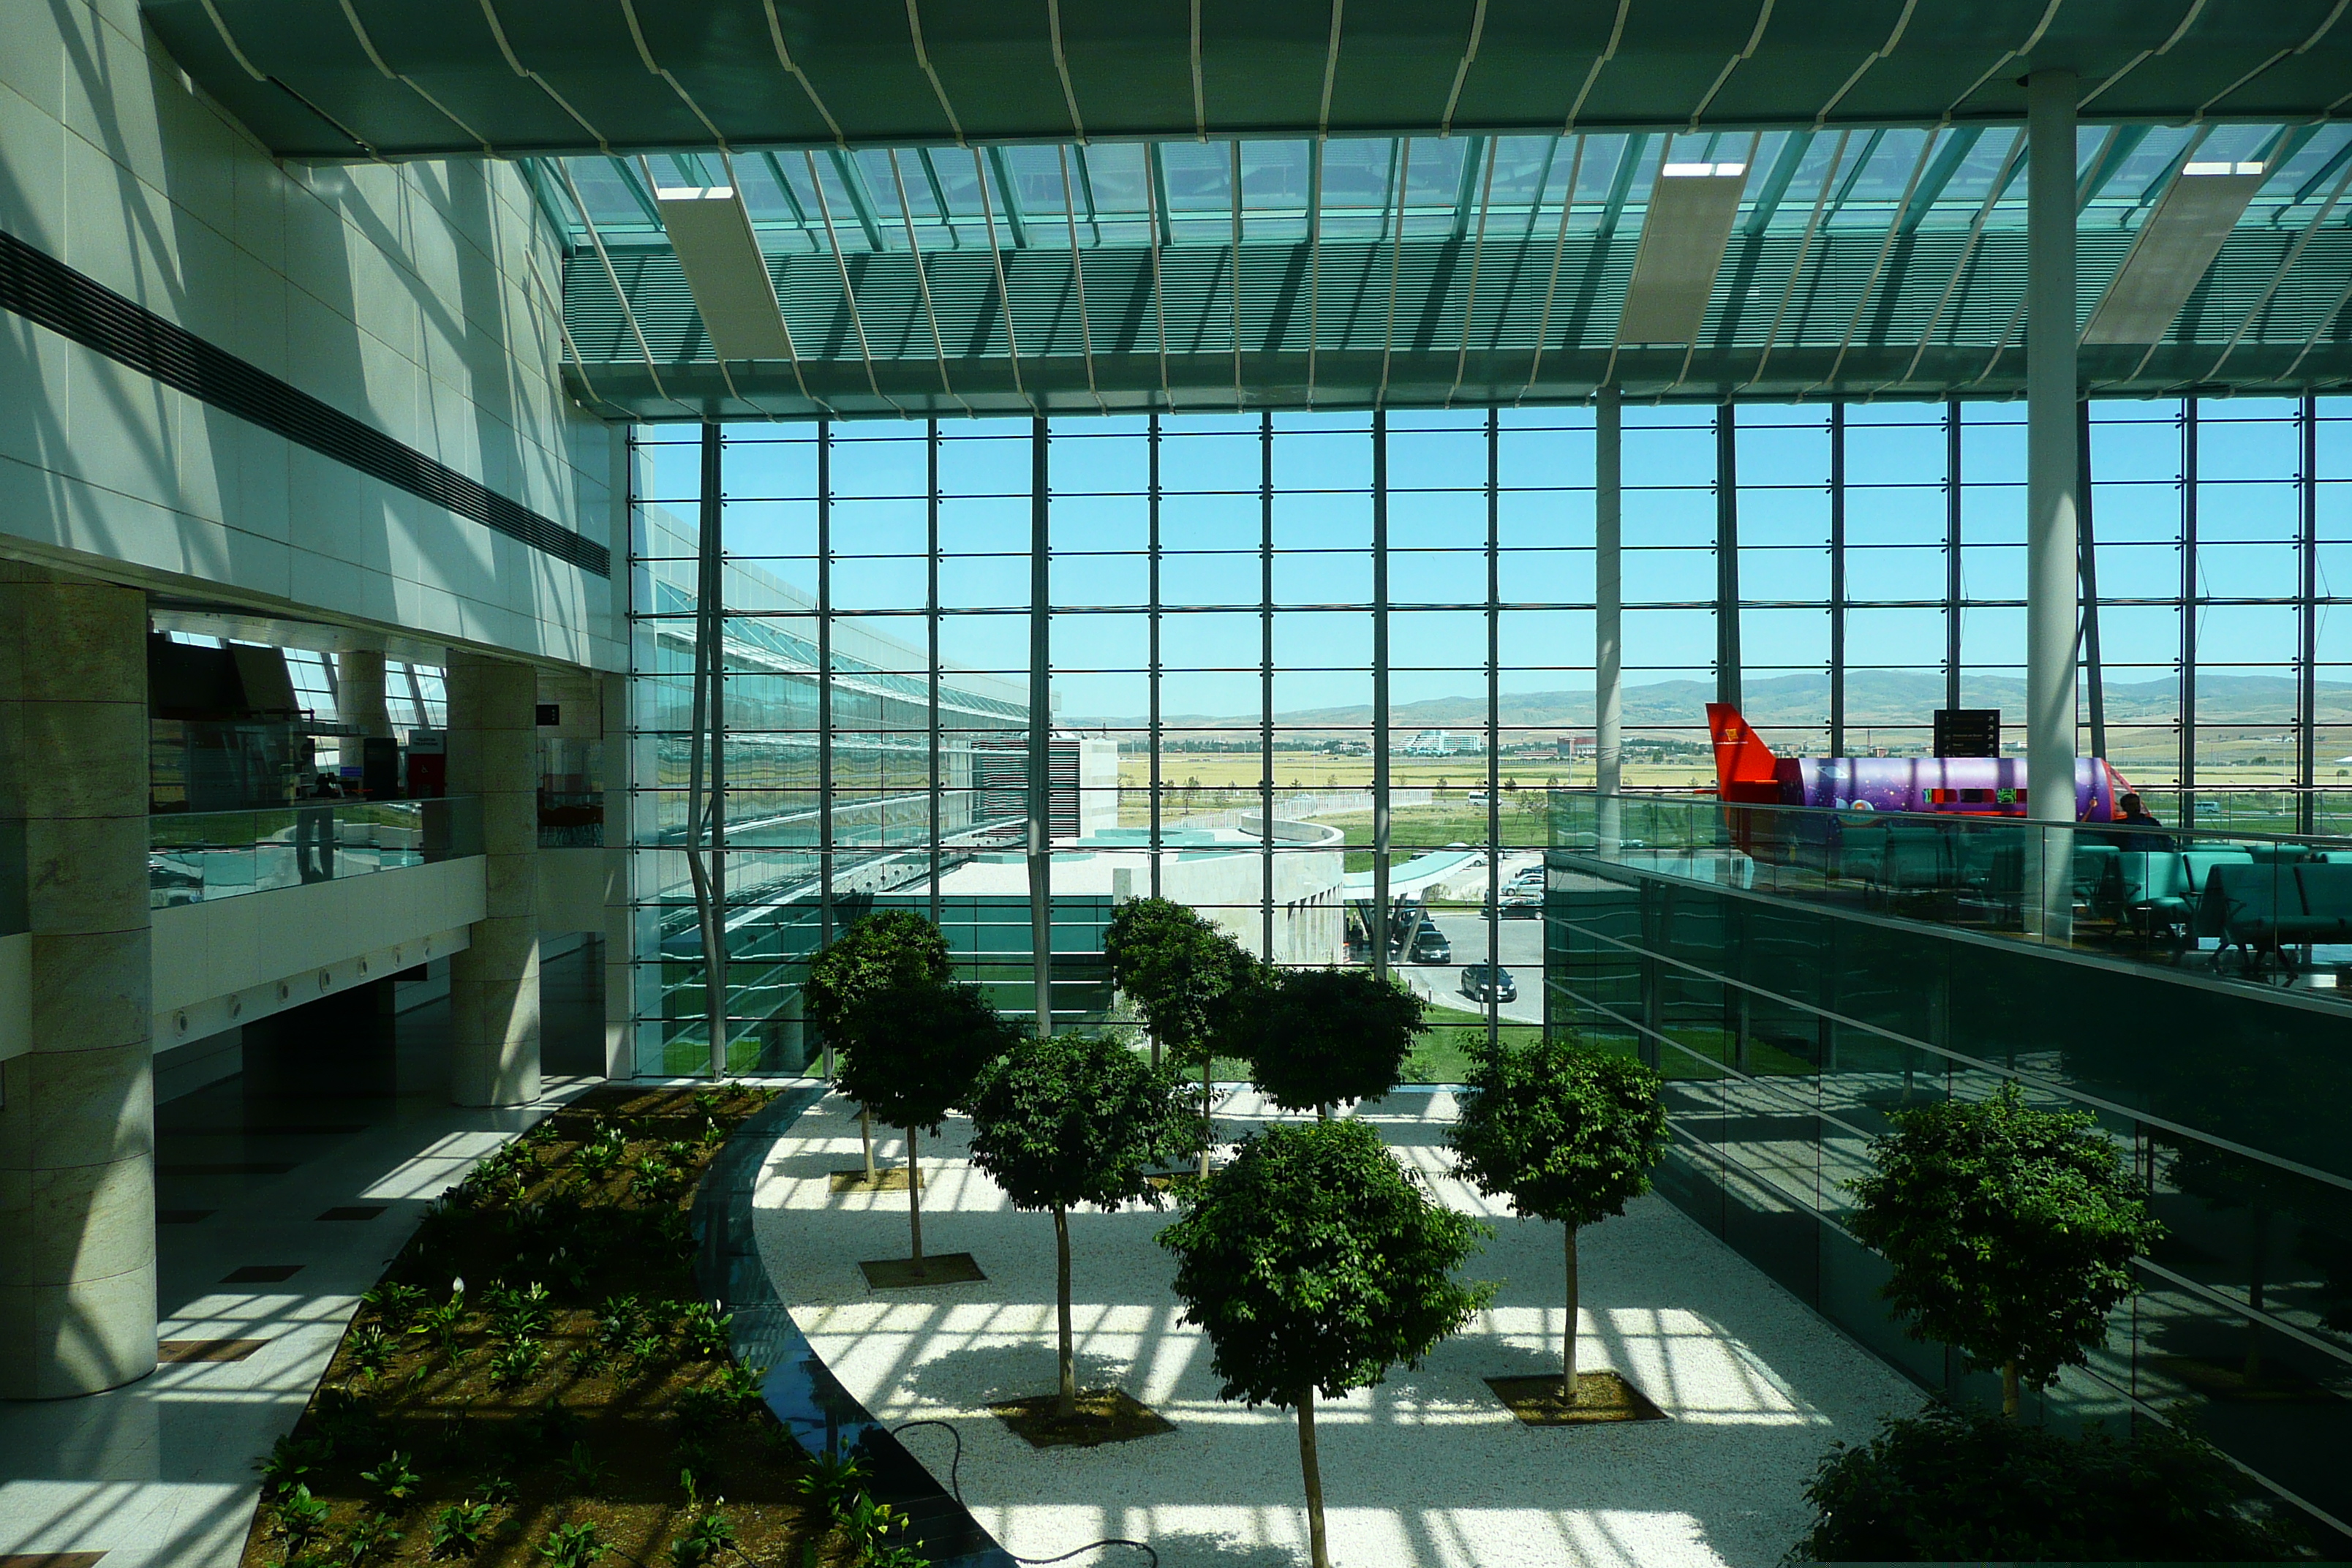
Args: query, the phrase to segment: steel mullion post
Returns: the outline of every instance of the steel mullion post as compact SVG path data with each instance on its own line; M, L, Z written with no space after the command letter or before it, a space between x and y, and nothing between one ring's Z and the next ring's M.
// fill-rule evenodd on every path
M1161 896L1162 796L1161 638L1161 539L1160 416L1155 412L1149 416L1147 437L1148 470L1148 672L1150 888L1153 898Z
M941 899L943 807L943 742L940 706L941 683L940 551L940 421L936 416L927 419L927 652L929 742L929 912L935 927L941 923Z
M2307 391L2298 404L2297 416L2300 457L2299 494L2298 784L2297 831L2307 835L2315 832L2317 608L2316 423L2315 396Z
M1373 899L1366 932L1374 973L1387 979L1390 881L1388 862L1391 830L1389 744L1388 482L1385 410L1376 408L1372 415L1372 734Z
M1944 602L1945 624L1945 707L1957 710L1961 705L1962 491L1962 410L1956 397L1946 402L1947 509L1946 563Z
M834 673L832 666L832 567L830 457L831 440L830 419L821 418L816 423L817 450L816 479L816 568L818 845L820 945L830 946L835 934L833 882L835 852L834 740Z
M1038 1034L1044 1037L1052 1034L1051 768L1050 607L1051 604L1047 419L1041 415L1032 420L1031 601L1029 707L1028 852L1032 925L1033 990Z
M1489 1055L1495 1051L1499 1037L1500 820L1499 794L1499 619L1500 599L1499 540L1499 412L1490 405L1486 419L1486 831L1488 871L1485 921L1487 934L1486 1039Z
M1260 718L1262 868L1261 890L1262 954L1268 963L1275 962L1274 941L1275 825L1274 805L1274 418L1271 409L1261 414L1261 713Z
M1717 701L1734 706L1741 703L1740 590L1738 552L1735 405L1726 402L1717 406Z
M1845 721L1846 647L1845 405L1843 399L1832 402L1830 412L1830 528L1829 555L1830 584L1829 749L1832 755L1843 756L1846 749Z
M2095 497L2092 482L2089 400L2081 398L2077 403L2078 529L2082 605L2084 682L2087 700L2093 756L2103 758L2107 754L2103 653L2100 634L2100 600L2097 584L2097 553L2095 525Z
M2199 543L2199 453L2200 437L2197 399L2193 394L2182 399L2181 556L2179 696L2180 731L2179 772L2180 826L2193 822L2196 777Z

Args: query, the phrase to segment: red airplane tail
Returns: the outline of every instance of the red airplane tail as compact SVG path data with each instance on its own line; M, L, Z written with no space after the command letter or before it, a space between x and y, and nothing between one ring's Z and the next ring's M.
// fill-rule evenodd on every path
M1774 752L1731 704L1708 703L1706 707L1718 775L1718 796L1723 801L1776 805L1781 798Z

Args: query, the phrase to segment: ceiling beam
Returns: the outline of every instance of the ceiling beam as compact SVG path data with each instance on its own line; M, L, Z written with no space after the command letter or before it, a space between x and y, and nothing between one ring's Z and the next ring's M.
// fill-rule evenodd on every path
M792 358L787 330L748 214L738 194L730 187L688 187L656 191L657 208L717 360L786 360Z

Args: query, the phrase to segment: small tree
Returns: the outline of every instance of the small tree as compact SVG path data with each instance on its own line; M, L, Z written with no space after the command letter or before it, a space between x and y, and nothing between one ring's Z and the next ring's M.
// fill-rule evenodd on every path
M1650 1170L1663 1158L1669 1142L1658 1074L1637 1060L1548 1038L1517 1049L1506 1045L1480 1055L1448 1140L1460 1160L1460 1173L1488 1196L1507 1196L1515 1213L1564 1223L1567 1320L1560 1396L1570 1406L1578 1400L1576 1342L1580 1312L1579 1229L1622 1213L1625 1203L1650 1191Z
M1212 1064L1220 1042L1230 1034L1236 1003L1255 984L1260 965L1244 949L1190 907L1161 898L1142 898L1121 903L1104 936L1104 952L1115 985L1136 1004L1151 1040L1152 1066L1160 1066L1163 1048L1171 1066L1181 1069L1197 1066L1201 1074L1202 1173L1205 1177L1213 1136L1210 1116Z
M1426 1002L1404 985L1357 968L1273 971L1266 984L1247 998L1236 1027L1247 1047L1255 1083L1271 1102L1287 1110L1325 1110L1339 1101L1377 1099L1396 1087L1417 1036L1426 1031Z
M1812 1530L1790 1553L1803 1562L2081 1561L2270 1562L2302 1556L2292 1539L2270 1521L2242 1510L2242 1484L2228 1462L2200 1439L2159 1421L2137 1421L2123 1441L2095 1430L2076 1438L1938 1403L1916 1416L1889 1418L1868 1444L1833 1447L1804 1489L1818 1514Z
M2086 1112L2043 1112L2026 1106L2018 1084L2011 1080L1990 1101L1946 1102L1891 1114L1897 1131L1872 1143L1873 1173L1848 1184L1857 1202L1847 1228L1887 1258L1894 1272L1880 1292L1907 1319L1913 1338L1953 1344L1975 1365L2000 1369L2003 1415L2017 1415L2021 1387L2047 1388L2063 1365L2084 1363L2087 1349L2104 1343L2110 1309L2137 1291L2129 1263L2162 1236L2119 1152Z
M1068 1210L1082 1203L1114 1211L1137 1199L1159 1207L1162 1194L1149 1179L1150 1168L1190 1151L1195 1125L1186 1092L1170 1070L1150 1066L1124 1042L1100 1036L1061 1035L1024 1040L986 1071L970 1109L973 1128L971 1162L991 1175L1017 1208L1051 1212L1056 1242L1060 1415L1075 1415L1076 1395L1072 1313Z
M856 1022L838 1065L844 1091L906 1134L913 1265L919 1278L924 1272L917 1131L937 1134L950 1109L967 1103L980 1074L1021 1037L1021 1029L1001 1018L979 988L959 983L916 980L887 984L862 998L855 1012Z
M931 921L909 910L887 910L856 919L835 941L813 958L803 993L807 1016L815 1024L828 1051L849 1043L858 1025L857 1009L866 999L889 985L920 982L945 983L950 978L950 950L945 937ZM860 1123L866 1179L870 1184L875 1179L870 1113L861 1101Z
M1381 1382L1394 1363L1414 1365L1482 1305L1489 1292L1451 1278L1489 1227L1435 1203L1394 1161L1370 1127L1358 1121L1276 1126L1244 1141L1234 1163L1183 1199L1184 1212L1159 1238L1180 1258L1174 1287L1187 1320L1207 1331L1223 1396L1297 1410L1313 1568L1330 1568L1313 1415L1316 1393L1330 1397Z

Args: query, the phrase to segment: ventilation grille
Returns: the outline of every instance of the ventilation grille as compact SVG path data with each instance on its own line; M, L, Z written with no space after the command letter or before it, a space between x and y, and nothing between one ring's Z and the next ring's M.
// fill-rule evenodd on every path
M0 232L0 306L206 404L600 577L610 577L610 551L173 324L12 236Z

